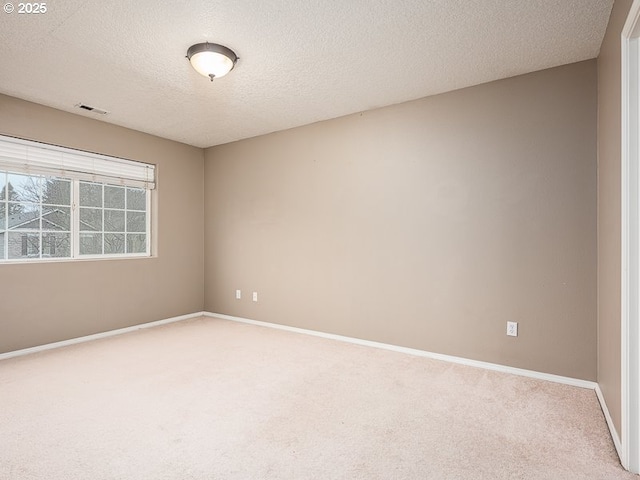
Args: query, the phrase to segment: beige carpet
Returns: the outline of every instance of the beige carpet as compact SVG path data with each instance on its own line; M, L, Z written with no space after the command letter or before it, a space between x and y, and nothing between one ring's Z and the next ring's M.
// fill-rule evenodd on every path
M594 392L586 390L293 333L213 319L197 319L0 362L0 478L58 480L145 479L435 479L638 479L621 469Z

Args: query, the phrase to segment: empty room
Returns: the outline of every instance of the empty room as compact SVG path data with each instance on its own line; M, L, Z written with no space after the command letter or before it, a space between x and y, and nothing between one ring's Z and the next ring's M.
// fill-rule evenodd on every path
M372 0L298 2L206 1L177 2L71 0L33 3L3 2L0 30L0 480L229 479L634 479L640 466L640 0Z

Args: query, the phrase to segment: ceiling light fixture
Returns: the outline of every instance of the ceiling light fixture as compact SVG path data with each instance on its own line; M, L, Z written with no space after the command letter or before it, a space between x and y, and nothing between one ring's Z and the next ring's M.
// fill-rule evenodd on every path
M187 57L195 70L202 75L209 77L212 82L214 78L219 78L225 75L233 69L238 59L237 55L230 49L221 45L206 42L193 45L187 50Z

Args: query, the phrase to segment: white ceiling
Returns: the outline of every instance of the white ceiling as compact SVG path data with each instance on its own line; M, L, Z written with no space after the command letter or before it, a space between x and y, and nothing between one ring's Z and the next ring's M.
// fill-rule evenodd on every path
M614 0L172 0L66 0L47 2L47 13L36 15L0 12L0 93L6 94L200 147L206 147L555 66L597 57ZM232 73L213 82L195 72L185 58L188 46L205 41L220 43L232 48L241 58ZM80 102L111 112L103 117L74 108Z

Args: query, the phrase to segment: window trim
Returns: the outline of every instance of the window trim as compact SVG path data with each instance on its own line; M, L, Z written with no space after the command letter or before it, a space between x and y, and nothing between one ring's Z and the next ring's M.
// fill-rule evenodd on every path
M91 181L58 176L54 177L69 180L71 184L70 212L71 218L70 233L70 257L42 257L42 238L44 233L51 233L42 231L42 223L39 231L23 231L27 234L38 233L40 237L39 254L36 258L25 257L21 258L0 258L0 265L46 263L106 260L116 260L146 258L154 258L152 246L154 236L152 228L152 200L153 190L136 186L127 186L101 181ZM88 182L127 188L141 189L145 191L145 225L146 247L145 252L132 253L98 254L80 254L80 209L80 187L80 182ZM18 172L5 168L0 168L0 174L6 174L7 185L9 174L28 175L28 173ZM8 243L10 231L7 224L4 230L5 236L3 248L8 257ZM52 177L52 175L33 173L32 176L44 176ZM2 199L0 202L10 205L8 199ZM124 213L128 212L125 205ZM100 208L104 210L104 205ZM6 214L8 219L8 209Z

